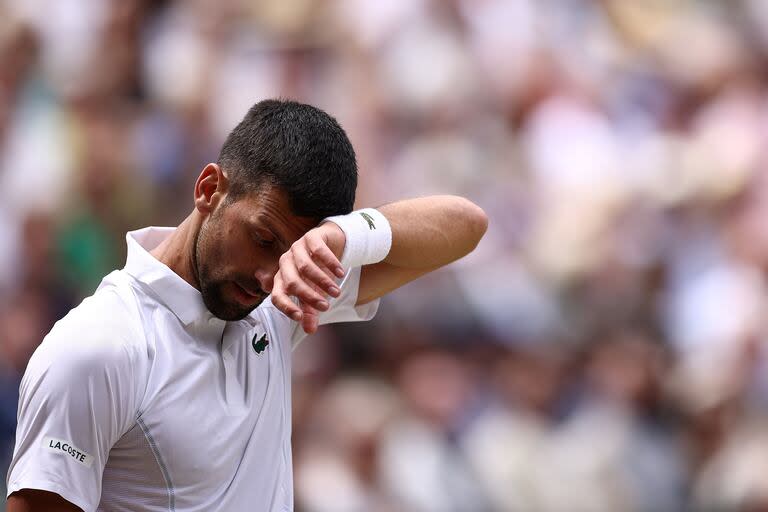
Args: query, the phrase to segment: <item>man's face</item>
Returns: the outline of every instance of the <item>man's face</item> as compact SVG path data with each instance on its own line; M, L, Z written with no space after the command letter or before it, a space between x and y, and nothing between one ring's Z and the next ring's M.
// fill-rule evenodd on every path
M317 219L293 216L284 193L275 187L245 195L233 203L223 201L203 223L194 244L194 263L203 300L207 308L218 318L229 321L239 320L245 317L265 299L271 290L274 276L278 269L279 258L298 239L317 224Z

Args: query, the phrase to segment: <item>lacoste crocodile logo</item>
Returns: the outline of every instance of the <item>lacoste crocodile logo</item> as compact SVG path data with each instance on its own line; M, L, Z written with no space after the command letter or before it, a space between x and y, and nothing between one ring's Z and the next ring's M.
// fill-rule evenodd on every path
M360 212L360 215L365 219L368 224L370 230L374 230L376 229L374 221L372 217L368 214L364 212Z
M265 332L257 341L258 334L254 334L252 341L252 345L255 352L258 354L262 353L266 349L269 344L269 340L268 340Z

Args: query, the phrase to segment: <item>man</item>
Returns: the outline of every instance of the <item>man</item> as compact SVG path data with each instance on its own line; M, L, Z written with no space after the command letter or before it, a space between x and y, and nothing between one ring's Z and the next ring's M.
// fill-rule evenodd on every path
M194 185L194 211L176 228L147 228L127 234L128 252L126 267L107 276L96 292L55 325L30 361L21 388L16 445L8 477L8 511L260 511L281 512L293 510L291 454L290 349L322 323L371 319L382 295L473 250L488 224L484 211L465 199L446 196L413 199L352 213L357 177L354 151L342 128L322 110L295 102L270 100L257 103L224 142L218 162L206 165Z

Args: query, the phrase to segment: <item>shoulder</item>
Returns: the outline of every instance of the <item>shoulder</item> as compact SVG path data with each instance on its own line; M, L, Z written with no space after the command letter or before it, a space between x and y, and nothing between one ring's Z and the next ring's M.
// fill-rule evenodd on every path
M103 286L93 295L87 298L54 325L51 331L45 337L30 361L27 373L49 373L51 377L72 377L92 375L96 372L112 372L131 373L138 369L147 353L146 343L139 320L132 307L131 298L114 286Z

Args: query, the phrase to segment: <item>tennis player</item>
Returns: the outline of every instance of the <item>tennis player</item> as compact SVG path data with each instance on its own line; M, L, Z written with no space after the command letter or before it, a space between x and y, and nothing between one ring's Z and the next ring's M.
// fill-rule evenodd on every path
M105 277L96 292L55 325L31 358L21 385L15 450L8 476L8 511L233 511L284 512L293 510L291 435L291 348L325 323L368 320L376 314L379 296L465 255L475 247L487 228L487 218L481 209L464 198L447 196L425 197L352 212L357 180L356 156L344 131L332 117L312 106L289 101L266 100L254 105L225 141L217 162L206 165L195 182L193 212L176 228L151 227L127 233L127 265Z

